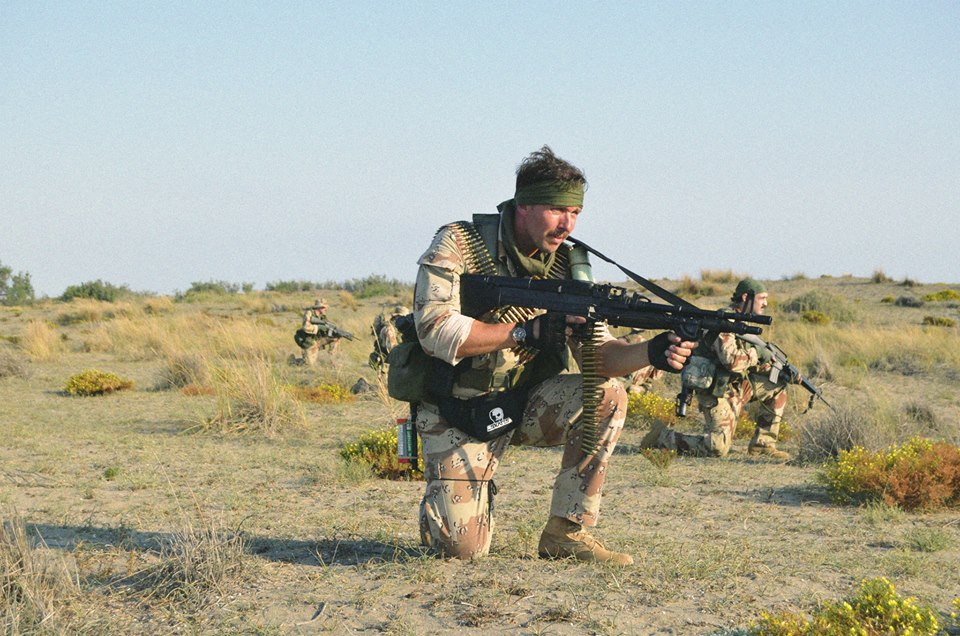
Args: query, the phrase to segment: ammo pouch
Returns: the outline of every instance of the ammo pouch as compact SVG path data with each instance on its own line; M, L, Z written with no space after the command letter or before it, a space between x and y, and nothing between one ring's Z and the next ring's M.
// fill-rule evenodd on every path
M308 333L301 328L295 332L294 337L295 343L302 349L306 349L312 346L317 339L317 335Z
M700 356L691 356L684 367L681 372L681 381L684 388L690 388L703 390L710 389L714 382L717 369L717 363L708 358Z
M395 399L412 403L424 401L427 397L431 371L434 366L433 359L424 352L419 342L415 340L402 343L393 348L387 356L387 362L389 366L387 377L387 386L389 396Z
M518 390L507 390L487 394L468 399L460 399L452 397L445 397L437 400L437 406L442 417L451 425L479 441L485 442L512 431L521 424L526 403L526 391Z

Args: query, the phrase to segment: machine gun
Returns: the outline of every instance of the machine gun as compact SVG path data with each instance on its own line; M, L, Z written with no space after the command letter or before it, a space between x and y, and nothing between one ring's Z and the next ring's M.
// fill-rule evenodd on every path
M763 315L701 309L689 303L679 304L655 303L645 296L614 285L591 283L587 281L519 278L465 274L460 276L462 311L467 315L478 316L488 311L506 306L543 309L568 315L583 316L589 323L604 321L610 325L644 329L671 330L685 340L697 341L707 332L728 332L745 335L756 335L762 333L762 329L749 323L768 325L772 318Z
M836 414L837 410L831 404L824 399L821 389L805 378L797 367L789 362L784 351L776 345L763 340L756 335L744 334L736 337L754 346L759 350L764 349L770 353L772 367L769 381L776 383L781 381L790 384L797 383L811 394L806 410L811 409L818 398Z
M311 318L309 323L319 326L319 330L316 336L335 338L344 338L351 341L354 339L353 334L338 327L328 320L321 318Z

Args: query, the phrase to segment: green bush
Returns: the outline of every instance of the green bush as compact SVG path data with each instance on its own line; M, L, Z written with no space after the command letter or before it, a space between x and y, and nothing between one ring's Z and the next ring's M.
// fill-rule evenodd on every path
M78 396L87 396L100 395L130 389L134 386L133 381L125 379L113 373L90 369L73 375L68 378L64 389L68 394Z
M107 302L114 302L122 297L132 295L131 290L125 285L118 286L99 280L87 282L67 287L59 300L67 302L76 298L91 299Z
M952 289L946 289L938 292L927 294L923 296L923 300L930 302L955 301L960 299L960 293Z
M893 585L885 578L876 578L863 581L857 594L845 601L825 601L809 619L791 612L772 613L762 612L760 621L747 632L753 636L878 636L884 634L923 636L934 636L941 630L935 612L928 607L921 605L912 597L904 598L897 594Z
M8 306L26 305L35 299L35 294L31 281L30 274L26 272L12 273L12 268L0 264L0 304Z
M803 321L810 324L819 325L828 325L833 320L827 315L821 311L813 310L803 311L801 315L802 322Z

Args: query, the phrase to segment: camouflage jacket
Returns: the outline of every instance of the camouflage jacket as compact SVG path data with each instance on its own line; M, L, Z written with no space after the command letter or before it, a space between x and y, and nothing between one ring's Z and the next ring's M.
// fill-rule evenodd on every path
M451 224L440 228L429 247L418 260L419 265L414 294L414 316L420 343L427 354L455 365L461 361L455 353L468 337L475 318L460 314L460 275L467 272L467 249L457 227ZM517 354L513 349L504 349L472 358L472 370L484 372L491 378L489 387L482 389L478 386L454 386L453 395L462 398L470 397L501 387L507 372L519 365ZM500 227L497 254L493 256L499 275L519 277L525 275L508 257L503 247L503 231ZM580 343L571 337L567 344L579 364ZM476 319L491 323L496 321L488 314ZM601 341L612 340L612 336L604 329ZM569 279L569 270L562 276Z

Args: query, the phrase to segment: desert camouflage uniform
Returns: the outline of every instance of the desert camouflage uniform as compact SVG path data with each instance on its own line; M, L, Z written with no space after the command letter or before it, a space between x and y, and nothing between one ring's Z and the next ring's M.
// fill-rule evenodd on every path
M650 391L654 381L664 376L665 372L650 365L639 369L624 377L624 380L627 391L632 394L642 394ZM647 341L640 332L636 331L631 332L619 338L629 344L644 342Z
M310 345L301 349L301 353L304 364L315 365L320 349L328 349L332 352L336 352L339 345L339 338L328 336L329 330L332 326L323 315L317 315L313 308L308 308L303 315L301 330L307 334L315 337ZM320 321L319 324L311 321Z
M786 386L781 383L774 383L769 380L770 363L759 364L757 351L753 346L738 339L733 334L725 333L719 335L708 350L708 356L718 363L720 378L728 371L729 383L718 397L715 390L696 390L698 405L705 418L704 435L683 434L670 429L664 429L658 441L658 446L684 453L707 456L725 456L731 448L739 416L744 406L754 399L759 403L757 426L749 446L775 446L778 437L779 427L787 400Z
M421 402L416 423L422 441L426 486L420 509L420 527L423 543L447 555L466 559L488 553L493 527L493 478L507 445L565 446L552 497L551 514L588 526L596 525L607 463L621 433L625 416L626 394L619 382L609 381L601 385L603 396L597 419L599 442L596 450L585 458L579 450L581 429L576 421L582 410L581 376L570 374L556 375L531 388L520 427L487 443L476 440L444 421L435 405ZM449 226L441 230L419 261L414 310L420 343L428 354L456 365L456 351L469 334L473 319L460 314L460 275L465 272L465 248L459 242L457 233ZM493 372L494 386L500 386L507 371L518 365L516 352L506 349L471 358L473 368ZM496 266L502 275L522 275L502 250L503 235L501 230ZM486 391L454 384L453 396L464 398L474 397ZM567 341L576 357L581 346L571 338ZM602 341L613 339L604 329Z
M389 316L380 313L371 327L371 331L374 337L374 346L369 358L369 365L376 370L379 376L385 374L388 366L386 361L388 355L397 345L399 341L399 334L394 319L409 312L408 308L398 308Z

